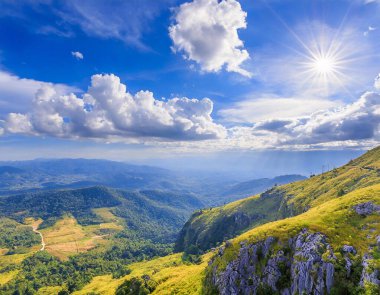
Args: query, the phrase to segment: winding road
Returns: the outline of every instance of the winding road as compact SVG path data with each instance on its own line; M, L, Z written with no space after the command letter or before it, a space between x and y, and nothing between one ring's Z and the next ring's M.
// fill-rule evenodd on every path
M38 227L36 226L32 226L33 232L35 232L35 233L40 235L41 239L41 247L40 251L41 251L45 250L45 246L46 246L43 235L42 234L39 230L38 232Z

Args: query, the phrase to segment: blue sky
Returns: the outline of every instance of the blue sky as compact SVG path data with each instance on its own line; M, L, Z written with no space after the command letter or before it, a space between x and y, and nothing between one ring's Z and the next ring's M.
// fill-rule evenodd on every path
M249 0L137 1L56 1L50 0L6 1L0 3L0 159L44 157L103 157L124 160L163 158L175 155L273 150L295 151L368 149L378 144L380 137L380 80L375 81L380 69L380 2L361 0L293 0Z

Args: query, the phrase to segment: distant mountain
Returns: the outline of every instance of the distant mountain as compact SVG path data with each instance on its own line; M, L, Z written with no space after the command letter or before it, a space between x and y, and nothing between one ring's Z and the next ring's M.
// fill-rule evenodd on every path
M236 200L242 198L254 195L263 192L272 187L279 185L287 184L293 182L306 179L307 177L300 175L281 175L283 176L278 176L274 178L264 178L256 179L239 183L234 185L223 194L223 196L232 200Z
M0 166L0 175L7 174L13 175L15 174L19 174L23 172L23 170L15 167L9 166Z
M183 178L168 170L156 167L132 165L119 162L103 160L77 159L39 159L41 160L5 162L0 162L0 193L5 194L44 189L65 188L77 188L98 185L103 185L116 188L131 189L168 189L176 191L181 191L186 190L191 187L193 183Z

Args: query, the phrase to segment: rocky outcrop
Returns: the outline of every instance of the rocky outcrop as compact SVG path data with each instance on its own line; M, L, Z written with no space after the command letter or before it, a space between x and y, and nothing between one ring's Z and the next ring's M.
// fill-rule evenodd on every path
M292 283L291 292L293 294L303 294L304 291L307 294L324 294L326 289L327 293L329 293L333 284L334 266L330 261L332 260L336 260L336 258L331 247L328 243L325 235L319 233L309 234L305 229L296 237L295 246L295 252L293 256L293 260L291 270ZM323 253L327 253L327 262L322 257Z
M372 202L365 202L367 203L362 203L357 205L353 207L356 213L363 216L367 216L375 213L379 214L380 212L380 206L375 204Z
M261 294L263 293L268 294L277 292L283 295L290 294L322 294L329 293L334 281L334 266L333 262L336 258L331 247L328 242L326 236L320 233L311 233L304 229L295 237L284 244L278 241L273 237L269 237L262 241L253 244L241 243L238 257L227 264L226 268L221 273L215 265L211 262L212 276L211 281L220 294Z
M372 255L367 253L368 254L364 254L362 261L362 264L363 268L360 281L360 285L363 286L367 283L373 284L376 285L380 285L380 281L379 276L380 274L379 269L376 268L371 265L371 261L374 257Z
M344 245L342 248L343 256L345 261L346 277L349 277L351 274L351 269L353 265L353 263L350 258L349 254L354 255L356 255L357 251L356 250L353 246L348 245Z

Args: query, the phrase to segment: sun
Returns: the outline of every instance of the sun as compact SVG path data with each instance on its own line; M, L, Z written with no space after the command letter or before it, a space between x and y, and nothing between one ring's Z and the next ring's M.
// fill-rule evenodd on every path
M337 63L333 58L325 57L318 57L313 61L311 66L316 73L322 75L328 75L333 73L336 71Z

